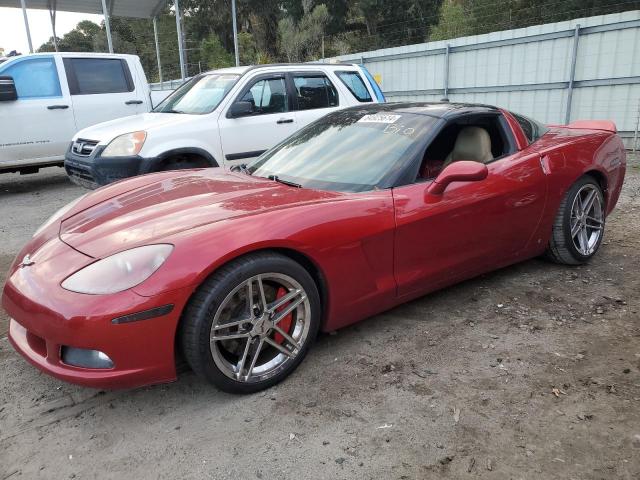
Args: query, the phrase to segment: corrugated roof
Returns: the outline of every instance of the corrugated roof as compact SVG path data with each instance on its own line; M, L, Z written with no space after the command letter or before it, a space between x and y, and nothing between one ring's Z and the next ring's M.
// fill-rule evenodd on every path
M158 14L164 7L167 3L167 0L107 0L106 3L110 16L117 16L141 18L150 18ZM103 14L101 0L58 0L54 2L53 0L25 0L27 9L49 9L50 4L55 3L57 11L62 11L97 14ZM10 7L21 8L21 4L20 0L0 0L0 7Z

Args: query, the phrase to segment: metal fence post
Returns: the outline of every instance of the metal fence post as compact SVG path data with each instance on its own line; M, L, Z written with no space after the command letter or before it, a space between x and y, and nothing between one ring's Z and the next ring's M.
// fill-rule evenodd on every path
M637 150L638 142L638 138L640 123L640 98L638 101L638 107L636 117L636 121L634 135L633 139L632 152L635 154Z
M114 53L112 38L111 31L110 27L109 12L106 5L106 0L102 0L102 7L104 19L107 38L109 53Z
M238 39L237 27L236 10L236 0L232 0L233 33L234 39L235 66L240 66L239 54Z
M179 0L174 0L175 13L179 52L179 56L181 76L182 81L184 81L186 77L185 64L185 57L183 39L182 33L181 18L181 14L180 9Z
M447 44L445 49L444 76L444 99L448 99L449 83L449 71L450 49L450 44Z
M162 90L162 85L163 79L161 62L159 44L158 36L157 21L157 16L153 16L153 22L154 36L156 53L158 68L158 72L160 85Z
M30 53L33 53L33 47L32 42L29 25L28 18L26 10L25 0L21 0L21 6L23 14L24 21L27 37L29 48Z
M572 103L572 99L574 84L577 55L579 42L580 30L580 25L576 24L574 32L574 36L570 74L568 86L567 96L567 100L565 116L565 125L570 123Z

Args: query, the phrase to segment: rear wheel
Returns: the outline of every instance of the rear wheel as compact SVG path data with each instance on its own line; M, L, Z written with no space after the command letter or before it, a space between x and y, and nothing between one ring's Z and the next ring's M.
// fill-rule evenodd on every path
M600 186L591 176L584 176L573 185L562 200L557 214L547 252L547 256L556 262L565 264L576 265L586 263L599 249L603 237L605 224L605 206L604 197Z
M250 393L272 386L287 377L302 361L318 331L320 320L320 301L315 282L304 268L289 258L275 253L262 253L241 258L220 269L201 286L190 301L183 315L181 337L183 352L192 369L224 391L235 393Z

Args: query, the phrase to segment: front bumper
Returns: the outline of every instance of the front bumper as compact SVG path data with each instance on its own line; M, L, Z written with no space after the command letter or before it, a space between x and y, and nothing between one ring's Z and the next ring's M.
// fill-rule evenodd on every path
M65 381L91 387L105 389L128 388L176 380L175 359L175 336L180 314L189 295L188 289L176 290L153 297L144 297L130 290L113 295L87 295L66 291L59 286L61 275L43 273L60 271L68 273L68 265L77 265L85 260L80 254L56 239L56 255L48 259L38 259L38 251L33 257L36 263L32 266L15 269L6 282L2 297L2 305L10 317L9 339L14 348L36 367L48 374ZM62 346L94 350L106 353L113 360L114 368L106 369L83 368L65 364L61 357ZM143 320L117 324L111 322L117 318L161 307L174 304L172 311L163 315Z
M101 154L105 147L100 145L88 156L82 156L75 153L70 148L66 151L64 166L67 174L73 182L85 188L93 189L127 178L147 173L153 171L158 161L154 158L146 158L138 156L116 157L102 157Z

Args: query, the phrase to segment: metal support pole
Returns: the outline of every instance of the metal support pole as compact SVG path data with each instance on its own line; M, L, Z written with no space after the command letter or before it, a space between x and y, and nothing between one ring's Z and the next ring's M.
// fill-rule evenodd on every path
M565 116L565 124L569 124L571 116L572 100L573 91L576 65L580 31L580 26L578 23L575 27L572 55L571 67L568 87L567 96L567 102Z
M635 129L634 133L632 151L635 154L637 150L638 144L638 137L640 125L640 98L638 102L638 107L636 121Z
M179 0L174 0L175 13L176 19L176 25L178 41L181 78L183 81L186 79L185 64L185 57L183 41L182 30L181 21L182 23L180 9Z
M322 38L321 47L321 57L323 61L324 64L325 60L325 37L323 34Z
M238 66L240 65L239 57L238 38L237 30L236 7L236 0L232 0L232 11L233 31L234 43L235 61L235 65Z
M443 100L448 102L449 82L449 71L450 49L450 44L447 44L445 49L444 70L444 96Z
M53 42L55 51L58 52L58 48L56 32L55 24L56 20L57 0L49 0L49 11L52 29L53 37Z
M108 45L109 53L114 53L111 32L109 18L109 12L106 6L106 0L101 0L106 32Z
M158 69L159 81L162 89L162 84L163 80L160 53L158 36L157 21L157 16L153 16L153 25L155 45L157 61Z
M28 19L26 9L25 0L21 0L21 4L23 15L25 26L30 53L33 53L33 48Z

